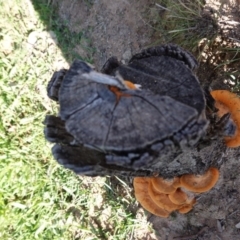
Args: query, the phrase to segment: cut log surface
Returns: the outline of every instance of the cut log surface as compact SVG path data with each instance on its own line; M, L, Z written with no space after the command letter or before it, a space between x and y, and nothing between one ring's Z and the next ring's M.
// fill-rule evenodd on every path
M50 98L59 102L60 107L59 116L46 116L44 123L44 131L46 139L55 144L52 149L53 156L59 163L81 175L95 176L99 175L156 176L171 177L188 173L201 173L211 166L218 166L226 148L221 139L214 138L208 139L207 135L209 124L205 114L206 102L203 91L197 78L192 71L196 66L196 61L191 54L174 45L165 45L148 49L134 56L127 65L120 64L116 58L110 58L104 66L101 73L94 71L92 67L82 61L75 60L68 71L63 71L55 73L48 86L48 94ZM122 79L141 85L140 89L129 89Z

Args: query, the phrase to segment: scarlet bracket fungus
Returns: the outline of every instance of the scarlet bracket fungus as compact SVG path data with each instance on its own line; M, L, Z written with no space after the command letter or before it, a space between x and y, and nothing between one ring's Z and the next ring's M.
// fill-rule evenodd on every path
M175 192L176 190L175 184L176 185L180 182L178 177L174 177L174 178L169 180L165 179L161 178L163 177L159 177L157 178L151 178L151 181L154 191L160 193L170 194Z
M146 210L155 215L158 216L166 218L168 217L170 213L166 210L161 208L153 201L149 195L148 190L149 182L148 178L140 177L136 177L137 178L134 178L133 186L134 184L135 196L136 198Z
M154 214L161 217L168 217L171 212L176 210L182 213L186 213L190 211L195 203L196 203L196 199L193 197L189 197L189 194L184 191L183 188L189 191L196 193L200 193L208 191L215 185L219 177L219 173L218 169L211 167L202 175L196 175L190 174L182 175L180 178L176 177L171 180L167 180L160 177L156 178L138 177L134 178L134 186L136 199L138 200L145 209Z
M235 135L232 137L227 137L225 138L226 144L228 147L239 147L240 145L240 98L235 94L225 90L216 90L211 92L212 97L215 99L215 107L219 110L217 114L221 117L226 113L231 113L231 117L232 119L236 125L237 129Z
M193 206L196 202L196 199L192 199L190 203L182 206L182 207L178 209L179 213L180 213L184 214L190 212L188 211L192 210Z
M188 198L187 194L179 188L177 189L176 190L176 191L168 195L168 196L171 201L172 202L179 205L181 204L185 204L187 202Z
M168 217L171 212L177 210L182 213L190 211L195 203L195 199L191 198L191 199L184 193L179 189L173 187L174 183L178 185L180 181L177 177L172 180L164 180L163 178L159 178L161 184L167 181L167 187L171 186L175 190L170 192L172 192L173 198L176 198L175 202L171 201L170 195L162 192L156 191L153 185L153 181L156 185L158 178L136 177L134 180L134 186L136 199L140 202L143 207L151 213L161 217ZM179 194L184 195L184 196L179 196ZM165 192L165 190L167 189L163 188ZM182 197L185 199L180 198Z
M148 193L151 198L159 207L164 209L170 212L171 212L178 209L179 207L179 205L172 203L167 194L163 193L155 192L152 184L150 180L148 188Z
M169 199L174 203L180 205L180 207L178 209L179 212L182 213L186 213L190 211L195 203L196 203L196 199L192 197L189 197L187 193L185 192L180 188L179 188L173 193L168 195Z
M219 172L218 169L212 167L208 169L206 173L202 175L198 175L188 174L181 176L180 180L181 184L181 186L188 190L193 192L200 193L208 191L215 185L218 180L219 176Z

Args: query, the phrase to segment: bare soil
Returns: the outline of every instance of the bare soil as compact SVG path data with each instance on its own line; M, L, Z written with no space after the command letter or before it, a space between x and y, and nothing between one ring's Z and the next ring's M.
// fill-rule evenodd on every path
M116 1L106 0L78 1L60 0L58 3L59 14L63 21L67 21L72 31L82 31L86 37L86 39L90 39L91 45L95 50L93 57L93 62L97 69L101 69L106 60L113 55L118 57L123 63L128 61L132 55L149 46L156 41L156 34L154 34L154 28L149 23L149 19L154 11L150 11L155 7L155 1L147 0L126 0ZM147 219L151 222L155 232L155 236L144 227L142 234L136 234L136 239L159 239L163 240L180 239L218 240L219 239L240 239L240 157L240 151L238 147L237 149L229 149L224 154L224 159L220 171L220 179L217 184L211 191L197 196L197 203L194 208L190 213L184 215L176 213L172 214L168 219L160 218L147 213ZM203 50L198 74L202 84L217 89L229 88L234 90L237 85L236 79L239 79L239 73L235 77L235 82L231 74L224 74L229 72L234 74L240 66L239 61L227 62L233 59L232 52L228 53L221 51L221 47L240 47L240 20L239 1L227 0L207 0L204 11L208 12L213 15L218 14L218 22L219 34L211 48L200 45ZM87 48L89 43L87 42L76 47L76 51L85 58L89 55ZM141 210L136 217L144 217ZM217 67L220 63L222 67Z
M101 1L67 1L61 0L59 4L59 13L62 19L69 23L70 30L78 32L82 31L87 39L90 39L92 46L95 50L94 59L94 65L99 69L101 68L108 58L114 55L123 61L123 62L129 60L132 55L147 46L151 44L151 36L153 32L153 28L148 26L143 17L148 15L149 8L155 3L152 1L140 0L126 1L128 0L116 1L103 0ZM84 42L82 46L78 46L76 50L82 57L86 56L87 52L83 47L87 47L88 43L84 46Z

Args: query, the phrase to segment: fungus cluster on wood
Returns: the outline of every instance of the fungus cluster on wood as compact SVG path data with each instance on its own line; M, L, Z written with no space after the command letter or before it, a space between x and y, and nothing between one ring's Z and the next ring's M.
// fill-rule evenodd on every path
M217 168L210 167L207 172L201 175L186 174L179 177L175 177L170 180L159 178L136 177L133 182L135 193L135 197L141 204L144 208L153 214L162 217L168 217L171 212L176 210L181 213L186 213L190 211L196 202L196 200L193 194L207 192L217 183L219 176L219 172ZM195 193L190 195L189 191Z
M217 115L220 117L227 113L230 113L232 119L236 125L236 128L235 135L231 137L225 137L225 141L227 146L230 147L239 147L240 145L240 99L237 95L226 90L215 90L210 92L215 101L215 106L218 110Z
M240 99L234 94L224 90L212 91L212 98L208 91L204 91L193 71L197 66L197 61L190 53L175 45L168 44L146 49L133 56L127 64L122 64L114 57L110 58L104 65L100 73L94 70L92 66L80 60L75 60L69 69L55 72L48 85L47 91L50 98L59 103L59 116L47 115L44 121L44 133L47 140L55 144L52 149L53 156L60 164L80 175L89 176L123 175L136 177L134 181L135 194L138 201L149 211L157 216L166 217L173 211L188 213L196 202L194 195L208 191L217 183L219 175L218 170L210 166L220 167L220 160L225 150L222 138L224 138L228 147L240 147ZM191 172L202 172L207 169L206 173L202 175L184 174ZM155 173L166 178L173 178L166 181L162 178L155 178ZM209 111L205 111L208 105ZM175 177L177 172L179 177Z
M194 197L188 195L189 191L196 194L206 192L213 188L219 177L219 172L217 168L210 167L206 173L202 175L185 174L180 177L175 177L169 181L162 178L143 178L139 177L134 179L134 186L136 199L139 201L144 208L155 215L162 217L168 217L171 212L176 210L181 213L188 213L196 202ZM240 99L237 95L226 90L215 90L210 92L215 101L214 105L217 109L217 114L219 118L223 117L225 114L230 113L230 117L236 125L236 130L234 135L225 137L225 142L228 147L236 148L240 146ZM140 190L145 186L144 192Z

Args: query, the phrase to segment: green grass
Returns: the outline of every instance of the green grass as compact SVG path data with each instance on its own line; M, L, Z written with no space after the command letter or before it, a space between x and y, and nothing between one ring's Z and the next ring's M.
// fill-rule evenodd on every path
M157 19L156 29L160 34L160 42L172 42L178 44L183 47L193 52L197 50L197 47L200 40L207 37L209 41L215 38L217 34L217 27L216 20L209 15L203 13L204 1L202 0L157 0L156 7L161 13L158 20Z
M239 93L240 83L239 58L240 60L239 42L237 42L230 37L222 34L218 22L221 15L220 10L217 10L211 13L208 9L206 11L205 0L158 0L153 8L158 10L153 22L153 26L158 36L156 44L165 43L169 43L169 42L177 44L193 53L201 65L207 64L209 69L211 69L213 75L219 77L219 82L223 81L223 79L229 83L227 84L232 91ZM209 75L209 71L206 75L204 80L208 81Z
M74 44L81 42L82 37L81 33L73 33L62 25L60 30L59 22L53 10L41 1L35 1L35 6L40 7L41 18L35 11L29 0L0 1L0 44L1 48L0 57L0 162L0 239L6 240L55 239L59 240L78 239L129 239L136 234L137 230L141 224L141 220L137 221L131 207L136 206L136 202L130 193L131 189L124 182L114 179L118 183L113 185L111 178L97 178L79 177L58 165L52 157L50 149L51 145L45 141L43 134L43 127L42 122L46 114L56 113L57 108L46 96L46 86L54 70L68 65L64 57L69 61L77 56L72 51ZM56 37L61 50L57 47L50 34ZM122 192L126 192L125 196L120 196ZM92 54L91 45L88 52Z
M224 73L225 78L228 82L228 84L231 90L239 95L240 93L240 71L239 67L240 55L240 48L238 47L223 47L219 49L225 54L226 54L226 60L221 63L217 65L216 70L224 68L227 69Z

